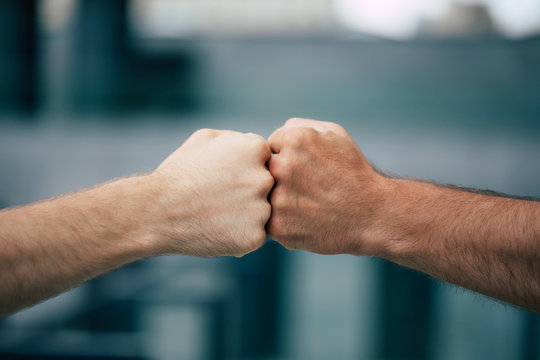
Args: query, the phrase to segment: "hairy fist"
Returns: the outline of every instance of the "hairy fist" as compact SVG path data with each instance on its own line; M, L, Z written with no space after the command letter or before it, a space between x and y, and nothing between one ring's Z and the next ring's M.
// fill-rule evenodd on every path
M274 184L274 180L265 165L272 154L265 139L258 135L226 131L204 129L196 132L177 150L164 161L152 174L160 185L158 200L161 207L158 233L162 242L163 252L184 254L198 256L241 256L262 246L266 238L265 225L270 215L271 209L267 199L268 194Z
M367 255L373 252L372 236L373 223L386 187L386 178L376 173L347 132L337 124L304 119L291 119L269 137L269 144L274 154L269 163L269 168L277 183L271 194L272 214L267 226L269 236L289 249L301 249L323 254L351 253L358 255Z

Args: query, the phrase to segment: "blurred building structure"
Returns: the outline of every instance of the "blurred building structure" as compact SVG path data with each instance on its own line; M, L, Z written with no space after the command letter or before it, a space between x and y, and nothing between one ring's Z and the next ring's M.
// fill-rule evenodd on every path
M182 38L194 36L302 36L318 34L326 34L336 27L337 20L333 13L333 0L274 0L270 1L260 0L181 0L177 1L169 0L146 1L142 0L136 0L132 2L131 13L132 22L138 34L143 37L178 37Z
M475 2L419 0L382 2L375 0L198 0L161 1L96 0L5 0L0 3L0 204L13 206L93 185L111 178L152 169L197 128L208 127L257 132L267 136L289 116L303 116L338 122L347 128L369 158L383 169L400 174L524 195L540 195L540 120L540 39L530 24L523 33L502 25L500 7L512 8L505 0ZM85 284L68 293L0 321L0 358L5 359L326 359L539 359L539 321L537 316L449 286L383 261L347 256L321 256L300 252L288 252L273 242L243 259L197 259L185 257L161 257L136 263ZM536 5L526 0L519 4L534 10ZM534 13L523 23L534 24Z
M422 35L433 38L462 38L466 39L482 37L501 37L487 7L480 5L475 5L453 4L443 16L435 20L426 20L422 22L419 28L419 35Z

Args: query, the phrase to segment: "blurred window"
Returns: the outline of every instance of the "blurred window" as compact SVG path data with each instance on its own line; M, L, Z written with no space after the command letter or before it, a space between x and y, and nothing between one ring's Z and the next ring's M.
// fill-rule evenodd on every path
M494 33L513 38L528 36L540 32L540 2L536 0L420 0L151 0L131 0L130 14L133 31L140 38L187 38L197 36L217 37L222 36L313 36L346 33L359 33L395 39L407 39L419 36L452 37L476 36Z
M131 19L135 33L139 36L145 38L171 38L195 36L200 35L207 36L280 35L298 35L318 33L327 33L334 28L333 0L179 0L133 0L131 4Z

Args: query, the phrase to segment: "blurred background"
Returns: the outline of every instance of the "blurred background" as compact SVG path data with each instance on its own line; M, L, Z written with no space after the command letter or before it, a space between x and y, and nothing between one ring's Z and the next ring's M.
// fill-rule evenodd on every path
M540 196L540 1L534 0L127 0L1 0L0 5L0 207L13 206L68 192L119 176L153 169L197 128L206 127L256 132L266 137L289 117L298 116L338 122L347 128L370 160L382 169L398 174L522 195ZM0 321L0 359L376 359L540 359L539 317L377 259L289 252L270 241L262 249L243 258L201 259L169 255L138 262L82 285L69 292Z

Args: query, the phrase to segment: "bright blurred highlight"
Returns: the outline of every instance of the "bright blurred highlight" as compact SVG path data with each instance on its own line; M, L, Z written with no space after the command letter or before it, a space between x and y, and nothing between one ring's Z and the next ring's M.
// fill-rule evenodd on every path
M291 1L283 0L266 1L262 0L235 1L197 0L157 0L153 1L133 0L131 16L136 33L143 38L179 38L195 36L281 36L332 35L352 32L399 40L411 39L418 36L443 37L465 37L471 35L491 35L495 32L510 38L521 38L540 32L540 2L533 0L514 1L510 0L300 0Z

